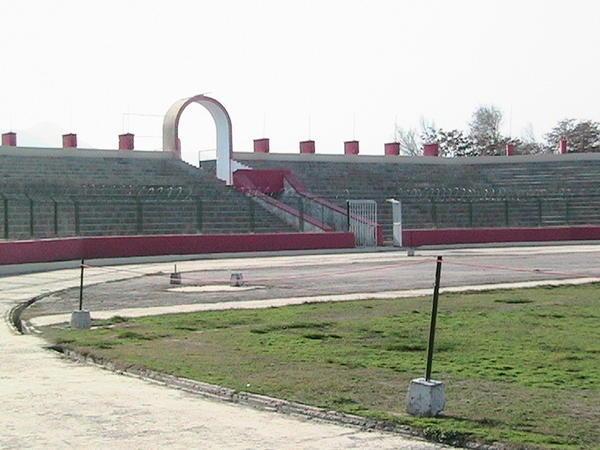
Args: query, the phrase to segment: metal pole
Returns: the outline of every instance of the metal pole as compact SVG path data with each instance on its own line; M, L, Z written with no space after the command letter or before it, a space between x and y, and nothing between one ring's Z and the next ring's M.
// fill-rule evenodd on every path
M203 205L202 198L197 198L196 201L196 227L197 233L201 233L203 229Z
M53 203L53 219L54 235L58 237L59 232L58 231L58 204L56 200L52 196L51 199Z
M76 235L80 235L80 210L79 203L77 200L73 200L74 206L74 217L75 233Z
M255 220L255 207L253 198L249 197L248 198L249 216L249 220L250 232L255 232L256 225Z
M7 240L9 239L9 228L8 207L8 199L2 194L0 194L1 195L3 200L4 218L4 239Z
M469 223L469 227L472 229L474 220L473 219L474 217L473 204L472 200L468 200L468 207Z
M300 197L297 197L298 201L299 225L299 231L303 232L304 230L304 206L302 197L298 196Z
M135 196L136 212L136 230L137 234L142 234L143 232L143 205L142 201L138 195Z
M27 197L29 201L29 208L30 224L29 222L30 234L31 238L35 237L34 236L34 203L33 199L28 196Z
M80 274L80 279L79 300L79 309L81 312L83 305L83 291L84 271L84 259L81 259Z
M437 259L434 289L430 329L427 354L427 362L425 378L428 382L431 378L431 376L434 342L437 314L440 283L442 264L442 256L438 256Z
M346 202L346 203L347 225L347 231L351 231L350 228L350 202L348 199Z

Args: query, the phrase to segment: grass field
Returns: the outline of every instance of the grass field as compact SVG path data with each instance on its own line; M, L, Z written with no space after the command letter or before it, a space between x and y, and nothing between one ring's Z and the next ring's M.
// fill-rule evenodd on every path
M409 425L422 429L429 438L442 440L467 438L486 442L501 441L518 447L569 448L600 448L600 284L573 287L539 288L466 294L443 294L440 299L436 351L433 368L434 377L447 383L447 406L444 417L432 419L416 418L404 414L405 396L409 380L423 375L431 299L422 298L314 304L259 310L244 310L159 316L128 320L115 318L94 331L75 331L57 327L44 330L47 336L53 342L120 362L238 389Z

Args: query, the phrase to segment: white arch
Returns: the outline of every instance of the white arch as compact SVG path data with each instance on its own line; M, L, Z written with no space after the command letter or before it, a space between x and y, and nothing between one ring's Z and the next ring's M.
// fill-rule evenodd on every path
M192 103L198 103L207 109L213 118L216 128L217 139L216 160L216 177L225 181L229 186L232 182L231 164L232 156L232 126L230 117L224 106L219 102L213 98L201 95L191 97L182 99L177 101L172 105L164 116L163 125L163 151L173 152L181 158L181 150L179 144L178 129L180 117L185 108Z

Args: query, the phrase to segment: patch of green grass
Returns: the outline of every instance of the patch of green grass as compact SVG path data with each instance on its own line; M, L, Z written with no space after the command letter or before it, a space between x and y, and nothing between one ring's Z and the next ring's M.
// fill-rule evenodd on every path
M46 335L53 342L120 362L230 387L341 411L418 427L431 439L460 442L466 438L484 441L502 441L514 446L553 448L600 448L600 285L590 284L585 286L541 288L462 294L452 293L441 295L434 363L434 378L447 382L447 409L441 418L415 418L405 414L405 395L410 379L423 375L429 323L430 298L420 298L313 304L258 310L238 310L157 316L121 321L113 320L92 331L46 328Z

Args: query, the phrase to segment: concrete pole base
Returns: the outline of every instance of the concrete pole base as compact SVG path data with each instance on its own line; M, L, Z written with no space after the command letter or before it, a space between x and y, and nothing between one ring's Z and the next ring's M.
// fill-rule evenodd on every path
M71 328L78 329L91 329L91 316L89 311L83 310L80 310L72 312L70 323Z
M410 257L415 256L415 249L413 248L407 248L407 257L408 255Z
M407 398L407 412L412 415L417 416L423 416L430 417L439 415L443 411L445 404L445 388L443 382L432 380L428 381L422 378L412 380L409 386Z
M240 287L244 286L244 282L243 275L242 273L237 273L233 272L235 273L231 273L230 282L230 286L233 287Z

